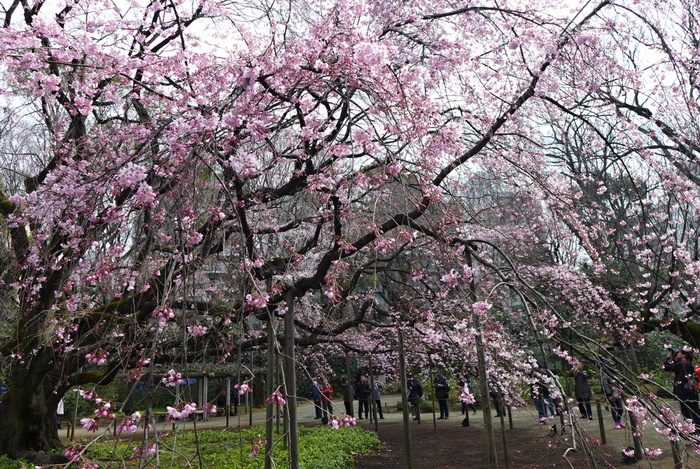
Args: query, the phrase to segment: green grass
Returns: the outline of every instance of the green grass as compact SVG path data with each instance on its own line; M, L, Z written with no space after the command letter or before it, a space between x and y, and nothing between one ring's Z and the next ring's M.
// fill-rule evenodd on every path
M258 469L264 467L265 437L265 427L255 427L241 432L221 431L200 431L197 435L199 446L198 452L194 431L172 432L160 439L157 462L153 455L146 459L144 467L150 468L159 467L199 467L199 456L206 467L221 469ZM298 428L300 469L350 469L354 467L353 454L368 452L379 447L380 443L375 433L356 427L334 430L325 425L311 428L302 427ZM83 442L87 447L83 455L86 459L104 469L138 467L138 459L130 459L134 453L134 449L140 442L123 440L119 442L106 440L90 444ZM275 435L273 455L275 468L288 468L288 452L284 448L279 435ZM263 441L260 453L250 457L254 442ZM80 467L77 463L69 467Z
M27 461L19 460L14 460L10 459L6 456L2 455L4 456L0 456L0 469L33 469L35 466Z

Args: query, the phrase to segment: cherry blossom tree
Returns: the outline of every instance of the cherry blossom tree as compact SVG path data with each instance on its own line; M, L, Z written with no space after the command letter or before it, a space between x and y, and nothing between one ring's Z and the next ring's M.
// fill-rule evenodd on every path
M482 2L456 8L449 2L298 1L272 7L252 2L242 7L225 1L105 3L16 0L5 8L0 42L4 107L2 164L3 290L10 325L2 349L9 391L0 399L0 451L15 457L60 446L52 413L68 389L107 383L114 379L145 380L153 387L175 384L189 365L231 361L250 349L267 347L267 333L250 328L249 317L276 324L293 307L296 347L321 347L328 353L394 353L397 327L417 346L411 359L478 368L492 383L523 381L535 363L531 350L514 346L524 340L543 356L553 349L571 361L570 351L593 353L593 335L613 335L626 346L638 339L638 323L682 308L684 320L696 313L698 264L695 228L697 222L695 96L692 2L585 2L567 9L555 2ZM626 285L609 285L623 251L625 266L639 265ZM92 392L98 418L116 411ZM178 417L205 403L185 402L171 414ZM164 381L154 380L154 372L170 369ZM126 429L140 418L123 415Z

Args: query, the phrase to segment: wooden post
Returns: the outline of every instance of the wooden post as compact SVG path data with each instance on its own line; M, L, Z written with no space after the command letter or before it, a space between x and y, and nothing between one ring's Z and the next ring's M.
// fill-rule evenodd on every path
M674 463L674 469L684 469L683 459L681 447L682 447L682 443L679 441L671 441L671 446Z
M479 385L482 398L482 408L485 431L487 440L486 444L488 463L489 469L498 469L498 464L491 412L489 394L489 386L486 371L486 363L483 339L478 314L474 313L473 316L474 327L477 332L476 337L476 346L478 369ZM472 302L476 302L477 298L475 281L469 284L469 295ZM465 253L464 251L468 267L472 267L473 261L470 250L466 248Z
M225 411L226 415L226 427L228 428L230 423L229 420L230 420L231 400L231 383L230 376L227 376L226 381L225 391L226 393L226 407Z
M287 422L287 413L281 411L279 404L276 404L276 431L277 435L281 435L281 427L284 427L286 433L288 427ZM277 353L276 356L276 370L277 382L282 384L283 389L285 390L285 395L287 390L283 371L283 366L281 354ZM283 441L283 447L286 451L288 448L288 440L286 437Z
M254 380L252 375L249 382L253 392L246 392L246 399L249 415L249 428L253 428L253 403L254 399L253 399L255 391L255 385ZM251 350L250 365L251 373L255 373L254 370L254 350Z
M629 415L630 427L633 437L633 443L635 451L635 455L638 460L640 460L644 457L644 453L642 449L641 442L641 436L637 436L638 434L638 424L635 417L630 413Z
M407 469L413 469L413 463L411 443L409 407L407 392L407 381L405 361L404 344L403 334L402 330L398 327L399 349L399 361L402 399L404 434L404 443L406 458Z
M203 390L204 386L204 377L203 377L197 380L197 400L200 407L200 409L204 407L203 406L205 402ZM202 414L202 416L202 421L204 418ZM194 417L194 420L196 420L196 417ZM193 416L195 415L194 413Z
M478 370L480 389L483 401L482 405L483 417L486 435L486 444L489 469L496 469L499 467L497 457L490 403L489 394L489 387L486 372L486 363L483 340L480 329L480 322L478 317L475 313L474 318L475 327L477 331L476 339L476 343L478 366Z
M379 429L378 426L378 416L376 400L376 392L374 384L374 378L372 364L372 359L370 354L368 359L369 365L369 372L370 394L369 398L370 400L370 415L374 418L375 430L378 434Z
M433 364L431 358L429 354L429 375L430 397L431 401L432 413L434 428L434 432L437 432L436 425L436 419L435 400L436 396L434 384L433 369Z
M605 444L607 443L604 423L601 405L600 399L596 399L596 407L598 415L599 426L601 437L601 444Z
M509 428L511 431L514 427L513 425L512 410L510 406L508 406L507 409L509 424Z
M286 390L285 395L287 403L286 410L289 417L289 469L299 469L299 463L297 418L296 371L294 327L294 299L292 290L288 289L285 294L287 309L284 320L285 326L284 332L285 340L285 384Z
M350 404L350 416L354 417L354 402L353 397L354 399L354 381L351 375L351 371L349 354L346 350L345 357L345 365L347 378L348 388L348 396Z
M499 390L499 401L498 405L500 406L499 412L500 418L501 430L503 446L503 451L505 462L505 468L510 469L510 465L509 458L506 433L505 428L505 418L503 410L505 406L503 403L502 395ZM510 407L509 410L510 413Z
M201 403L203 412L202 417L202 421L208 421L209 417L208 413L204 409L204 405L208 403L208 388L209 380L208 376L204 376L202 381L202 396Z
M75 428L77 420L78 409L80 394L80 388L78 387L77 389L74 409L72 421L70 427L70 438L68 438L72 441L74 437ZM81 370L82 372L82 367Z
M274 374L275 368L275 353L274 349L275 345L274 325L272 313L269 313L267 324L267 372L266 376L267 384L266 394L269 396L275 391ZM273 404L267 402L266 409L266 438L265 469L272 469L272 451L274 447L273 442L273 415L274 411ZM285 399L288 397L285 394Z

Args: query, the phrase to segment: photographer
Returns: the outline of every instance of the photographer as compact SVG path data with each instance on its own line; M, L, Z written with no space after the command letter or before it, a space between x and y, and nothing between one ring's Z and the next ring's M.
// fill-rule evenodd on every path
M674 395L680 404L680 409L682 414L685 419L692 419L695 425L700 425L700 409L698 406L698 394L697 385L691 386L695 389L687 389L686 385L691 377L695 376L694 368L692 362L693 357L691 350L681 350L675 351L668 348L668 357L662 365L663 369L674 373L674 384L673 391Z
M589 375L583 368L581 363L574 367L570 373L570 376L574 378L575 387L574 385L575 396L577 400L579 409L581 413L581 419L593 420L593 416L591 403L592 395L588 381Z

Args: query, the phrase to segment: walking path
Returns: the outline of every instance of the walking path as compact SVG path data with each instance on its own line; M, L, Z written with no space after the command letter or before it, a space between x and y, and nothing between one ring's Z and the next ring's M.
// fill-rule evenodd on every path
M644 460L638 465L629 466L656 469L674 469L671 446L667 438L657 433L653 428L648 427L642 439L642 448L660 449L664 452L657 460L651 461ZM620 454L623 449L634 446L632 435L630 428L616 429L610 412L603 409L601 413L607 447ZM561 434L561 422L558 417L543 426L538 426L537 412L532 406L528 408L517 408L512 410L511 415L513 428L524 428L531 427L543 435L551 432L551 425L557 424L557 432ZM387 423L397 423L403 419L403 413L394 409L401 397L397 395L383 396L382 402L385 407L384 414L385 419L376 422L365 419L356 421L363 428L373 431L378 426L381 439L381 426ZM457 411L450 414L449 420L433 420L432 413L421 413L421 422L411 421L411 425L436 425L436 430L443 428L447 430L451 427L460 426L464 416ZM226 416L211 416L205 421L197 421L189 420L176 422L175 427L184 430L201 429L221 428L226 426ZM320 425L320 421L314 419L315 411L313 406L304 401L298 406L298 418L300 423L311 426L315 421ZM597 414L592 421L578 422L588 438L593 438L602 442L602 435ZM74 432L74 440L93 438L100 435L112 436L103 423L97 433L87 432L79 423ZM248 428L251 421L251 414L239 411L238 415L229 417L228 426L233 429L238 428ZM265 409L254 409L251 422L254 426L263 425L265 421ZM470 426L475 427L483 426L483 415L480 409L476 414L470 414ZM174 424L163 422L158 424L158 432L171 431ZM343 401L334 401L336 415L343 416ZM700 469L700 462L692 460L684 467L692 469ZM58 431L65 444L71 444L65 429ZM493 418L494 430L499 433L501 429L500 418ZM509 419L505 418L506 435L509 427ZM571 435L571 428L566 428L566 434Z

